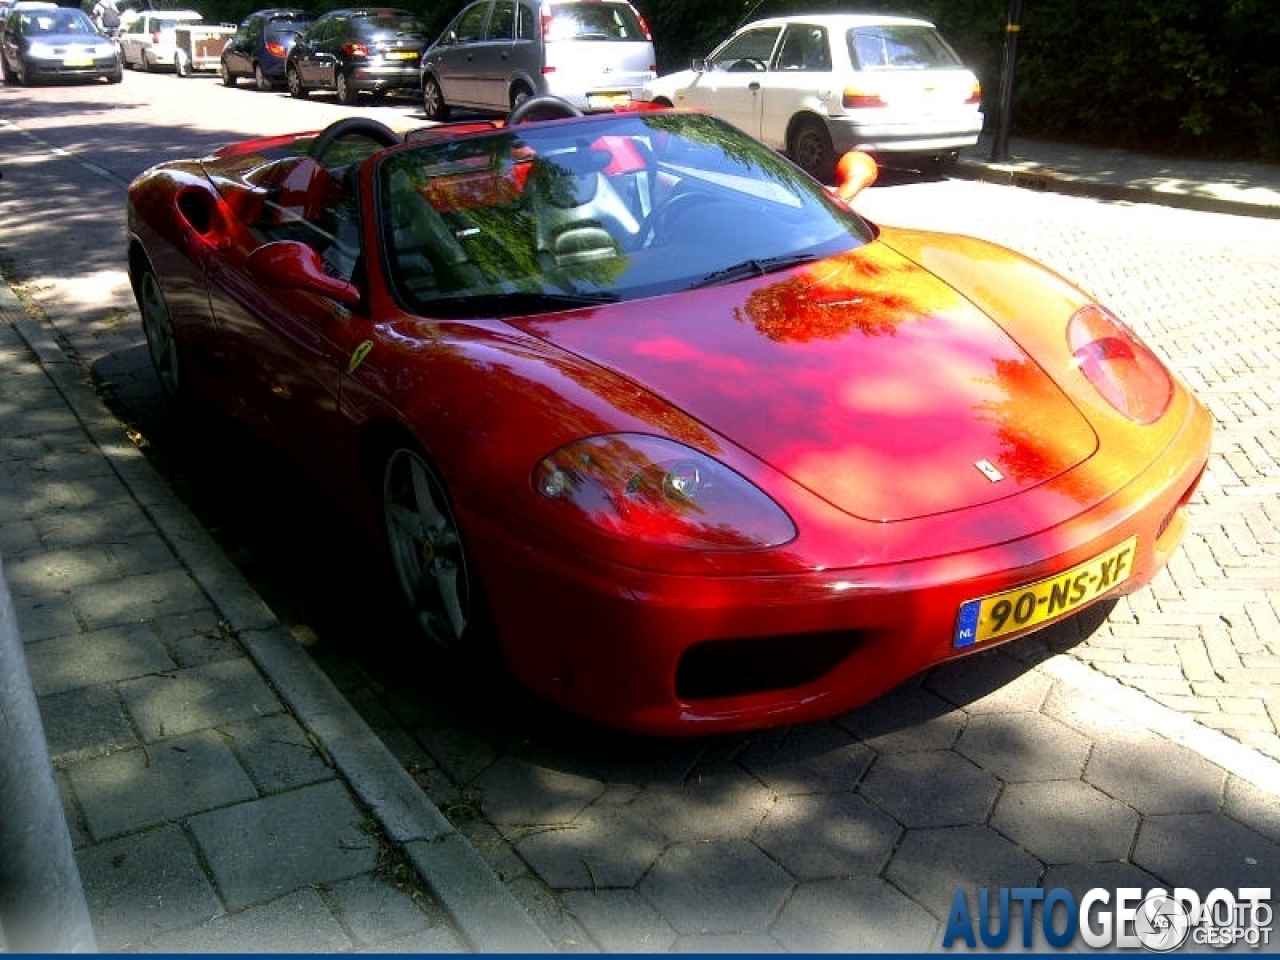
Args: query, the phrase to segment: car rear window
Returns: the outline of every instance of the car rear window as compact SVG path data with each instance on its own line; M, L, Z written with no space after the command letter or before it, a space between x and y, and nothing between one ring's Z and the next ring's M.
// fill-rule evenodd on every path
M551 5L551 23L546 36L547 41L596 40L643 41L647 39L645 30L636 12L626 3L591 2L587 3L563 3Z
M923 69L956 67L961 66L959 59L934 28L926 26L903 24L860 27L849 30L848 39L851 60L861 69L871 70L884 69Z
M422 21L410 15L394 12L383 12L353 18L361 35L425 35L425 27Z

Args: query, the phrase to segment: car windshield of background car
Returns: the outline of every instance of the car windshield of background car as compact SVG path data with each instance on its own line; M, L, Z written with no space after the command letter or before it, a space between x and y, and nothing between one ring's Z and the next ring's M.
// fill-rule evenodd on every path
M746 31L732 39L713 56L708 65L712 70L739 71L764 70L772 57L781 30L779 26Z
M796 261L829 257L870 241L873 229L785 159L723 122L703 114L657 115L605 115L568 123L528 124L392 152L379 162L377 201L388 269L403 303L425 315L511 315L563 309L574 304L638 298L704 286L712 277L736 278L740 267L757 276Z
M961 62L933 28L916 25L880 25L851 29L848 36L851 59L862 69L921 69L959 67Z

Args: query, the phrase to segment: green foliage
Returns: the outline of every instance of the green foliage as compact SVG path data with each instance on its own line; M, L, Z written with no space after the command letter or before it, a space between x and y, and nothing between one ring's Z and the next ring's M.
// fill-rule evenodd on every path
M1012 131L1017 135L1240 159L1280 161L1280 10L1273 0L1024 0L1017 41ZM1009 0L861 0L855 5L827 0L633 0L653 29L661 73L686 68L690 58L704 55L739 23L769 15L848 10L919 16L933 21L983 82L989 126L994 120L1004 60Z

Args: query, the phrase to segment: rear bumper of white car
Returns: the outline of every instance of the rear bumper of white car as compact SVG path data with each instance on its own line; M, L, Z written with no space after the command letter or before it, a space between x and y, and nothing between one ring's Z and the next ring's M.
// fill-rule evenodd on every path
M827 117L833 146L837 154L854 149L872 152L915 152L926 153L959 149L975 144L982 130L983 116L981 112L975 111L970 114L948 120L944 123L923 123L917 119L908 119L896 122L887 118L869 118L860 116Z

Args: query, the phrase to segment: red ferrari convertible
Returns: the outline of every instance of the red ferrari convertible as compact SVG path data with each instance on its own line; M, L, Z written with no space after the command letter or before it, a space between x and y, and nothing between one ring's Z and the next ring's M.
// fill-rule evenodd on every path
M166 395L200 394L252 426L298 461L383 543L421 634L454 651L494 644L511 675L549 699L609 725L662 734L724 731L811 720L851 709L927 667L1019 636L1149 582L1174 550L1209 452L1208 413L1122 321L1060 277L1012 252L974 239L869 224L849 207L854 182L829 191L774 152L707 114L660 110L559 117L556 104L533 99L506 121L436 126L402 135L366 118L350 117L321 132L256 140L148 170L130 187L128 265L155 367Z

